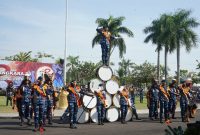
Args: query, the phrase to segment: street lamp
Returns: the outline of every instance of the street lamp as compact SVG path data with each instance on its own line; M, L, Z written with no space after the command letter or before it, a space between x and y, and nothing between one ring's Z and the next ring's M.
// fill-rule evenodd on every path
M64 84L66 80L66 59L67 55L66 57L67 53L67 42L66 44L67 40L66 42L67 38L67 26L68 14L67 16L68 12L68 0L66 0L66 6L65 19L65 42L64 55Z

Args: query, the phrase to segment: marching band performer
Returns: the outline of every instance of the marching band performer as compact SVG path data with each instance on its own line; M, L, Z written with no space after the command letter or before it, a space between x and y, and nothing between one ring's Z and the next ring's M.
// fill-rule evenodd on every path
M55 93L53 85L51 80L48 80L47 83L48 86L47 87L46 93L47 103L47 114L48 124L52 125L53 110L57 107L56 106Z
M110 51L110 43L113 38L114 40L114 38L111 34L108 29L108 27L100 27L95 30L100 34L101 34L102 37L100 41L101 46L102 50L102 59L103 65L107 65L108 67L109 63L109 59L110 55L109 57L110 53L109 55Z
M95 91L95 94L97 98L97 106L98 120L98 125L104 125L103 121L104 119L105 113L105 109L107 105L106 102L106 94L104 90L103 89L102 85L99 85L100 90L98 91L99 92Z
M164 112L165 122L168 123L172 122L169 120L169 110L168 106L169 102L169 96L168 89L166 85L166 81L164 79L163 81L162 79L161 84L159 88L159 93L160 109L160 123L163 123L162 118L163 120L163 110Z
M39 77L36 84L33 85L33 92L32 90L33 100L34 116L35 130L34 128L35 133L37 130L42 131L44 131L45 130L43 126L44 126L44 115L45 107L46 91L46 87L44 87L43 82L43 78L41 77Z
M128 89L124 87L122 91L120 92L119 90L118 92L120 96L120 101L121 115L121 122L122 124L126 124L126 123L125 119L128 111L128 106L132 106L129 104L128 98L129 100L129 93Z
M154 120L154 118L156 119L158 118L158 114L159 98L159 91L158 82L157 80L153 80L151 88L149 90L149 116L151 120Z
M70 117L70 128L73 129L77 129L77 125L76 127L77 121L77 117L78 107L82 106L81 105L80 93L81 91L80 87L78 86L76 81L72 81L70 85L67 90L69 92L68 97L68 102Z
M175 114L176 107L177 103L177 96L179 95L177 89L176 85L176 81L177 80L173 79L171 84L169 86L169 92L170 96L169 101L169 109L172 116L172 119L176 119Z
M130 93L129 97L131 104L131 106L130 106L132 110L132 112L133 112L131 117L131 121L133 121L133 115L135 115L136 119L137 120L141 120L138 116L137 111L135 105L135 96L134 89L133 88L129 88L129 93Z
M31 115L32 101L32 90L31 81L27 79L27 80L24 81L22 85L21 83L21 89L20 87L21 92L20 92L22 96L21 105L23 107L21 107L23 115L24 116L20 119L22 119L22 123L20 124L23 124L23 117L27 119L27 124L30 125L31 125L31 117L30 119Z

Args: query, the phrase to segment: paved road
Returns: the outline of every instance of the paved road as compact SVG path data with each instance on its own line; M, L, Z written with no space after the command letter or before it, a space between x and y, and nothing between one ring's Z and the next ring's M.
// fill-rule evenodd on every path
M109 123L105 123L105 125L104 126L100 126L94 123L88 124L90 123L84 124L78 124L78 129L71 129L69 128L69 124L59 124L59 121L57 117L54 121L54 124L51 126L46 126L46 131L42 134L47 135L103 135L154 135L165 135L164 131L167 127L167 125L165 124L160 124L159 121L151 121L147 119L147 114L142 114L144 115L141 115L142 120L138 121L134 120L133 122L128 122L128 124L123 124L123 125L119 122ZM0 119L0 135L39 135L42 133L38 132L34 132L31 130L35 127L31 126L27 126L25 125L21 127L17 124L19 124L19 120L15 118L9 118L3 119L4 118ZM181 122L180 115L180 113L177 113L177 115L178 119L172 121L174 122L170 124L173 127L181 126L186 129L186 124ZM197 114L195 119L191 119L191 122L195 122L196 120L200 120L200 109L197 113Z

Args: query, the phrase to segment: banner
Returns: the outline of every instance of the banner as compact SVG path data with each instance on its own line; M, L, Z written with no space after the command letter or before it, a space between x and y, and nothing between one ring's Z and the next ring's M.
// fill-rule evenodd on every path
M0 88L2 89L6 89L7 86L10 81L12 81L14 85L14 87L18 87L23 79L25 75L29 75L32 83L36 81L39 76L42 76L43 73L51 74L53 79L53 83L54 87L61 87L64 85L63 80L63 69L62 65L56 64L45 63L33 62L28 62L10 61L1 61L0 59Z

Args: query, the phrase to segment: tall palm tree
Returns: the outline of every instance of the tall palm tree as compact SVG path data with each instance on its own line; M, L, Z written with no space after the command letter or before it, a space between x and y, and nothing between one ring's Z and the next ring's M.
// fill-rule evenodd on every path
M152 22L151 26L149 26L144 29L144 33L147 34L148 34L144 41L146 43L148 43L150 41L154 44L158 45L157 46L156 48L157 56L157 78L160 83L160 51L161 51L163 47L160 41L159 41L162 28L161 29L161 24L160 20L157 19L157 20L152 21Z
M121 34L124 34L128 36L129 37L133 37L133 32L131 30L124 26L122 26L122 23L125 19L125 17L119 17L113 18L115 17L111 16L107 19L102 18L98 18L97 17L96 22L98 25L98 27L108 27L109 30L114 37L120 37L118 38L117 38L111 41L110 46L111 44L110 50L110 52L111 54L115 47L118 47L119 51L119 55L121 59L124 56L122 55L126 53L126 45L124 39ZM101 36L98 32L94 38L93 37L92 43L92 47L93 47L97 44L99 44L101 37Z
M192 48L197 46L197 42L198 37L196 33L194 32L193 28L196 28L199 24L195 18L190 17L191 13L191 11L183 10L179 10L181 11L177 11L173 16L174 22L174 26L172 30L172 36L177 49L177 80L179 84L180 82L180 50L181 46L185 48L188 53Z

